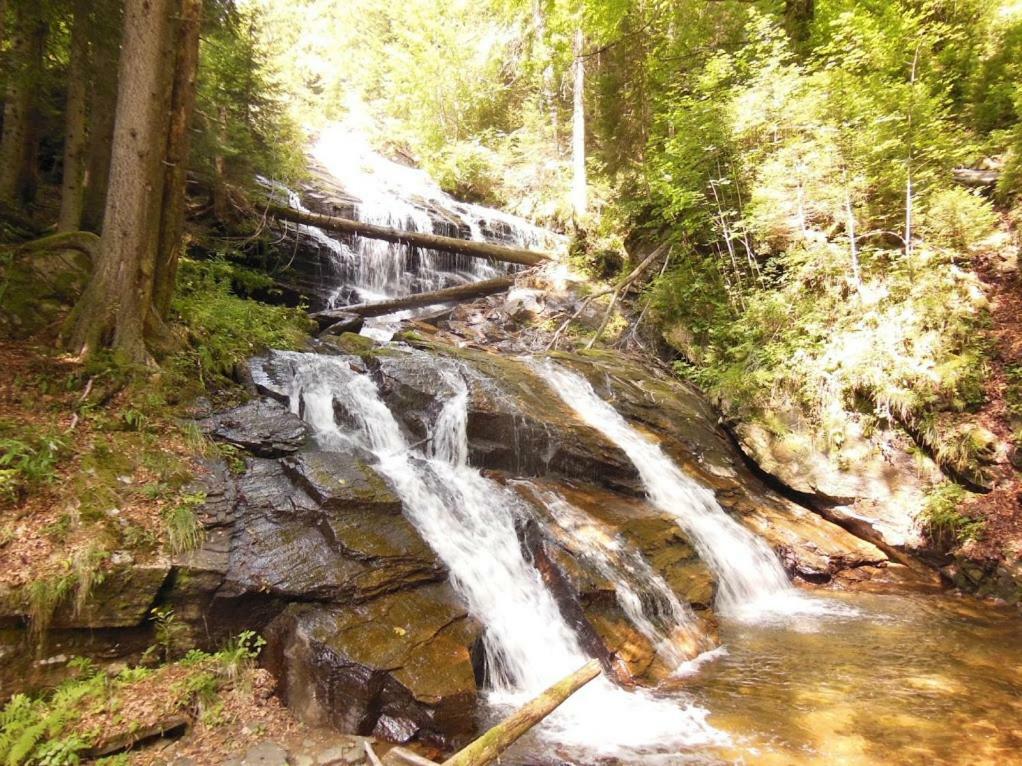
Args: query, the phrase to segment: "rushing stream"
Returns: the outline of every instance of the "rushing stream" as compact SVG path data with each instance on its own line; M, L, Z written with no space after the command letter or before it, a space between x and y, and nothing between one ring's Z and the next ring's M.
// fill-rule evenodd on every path
M722 509L713 492L682 471L648 433L635 427L581 375L545 357L520 360L544 395L623 453L634 466L648 501L671 530L673 519L714 577L719 644L707 619L699 618L637 547L541 479L494 475L471 464L470 401L483 373L466 362L401 346L386 349L436 372L432 404L424 409L426 438L413 438L377 375L349 357L291 353L290 407L311 426L320 450L366 455L401 500L403 512L449 572L450 583L483 630L485 721L497 718L584 664L589 659L577 620L570 618L523 541L523 528L538 521L574 542L578 564L610 583L619 611L669 672L656 689L624 688L603 675L585 687L504 756L504 763L781 764L1006 764L1022 762L1022 622L1015 613L931 593L877 594L809 591L793 585L771 546ZM363 222L541 247L547 234L519 219L447 198L425 174L383 159L340 129L324 133L314 157L356 201L353 214ZM337 238L307 226L297 231L332 254L331 305L393 296L491 276L504 267L370 240ZM294 207L303 207L298 194L280 188ZM518 432L502 435L521 451Z
M467 464L466 406L467 392L455 369L445 374L455 391L438 416L432 435L432 458L409 446L393 414L379 397L372 379L352 371L343 361L315 355L298 356L291 406L311 424L324 448L364 447L376 455L380 472L390 480L415 526L450 569L451 580L485 628L486 656L491 686L488 700L498 708L523 703L589 660L539 575L523 556L515 526L520 501L515 493L491 481ZM705 712L679 700L658 700L645 691L626 692L601 676L581 691L544 723L543 734L555 742L607 755L724 742L726 738L704 723ZM355 427L346 431L337 424L335 406L343 407Z

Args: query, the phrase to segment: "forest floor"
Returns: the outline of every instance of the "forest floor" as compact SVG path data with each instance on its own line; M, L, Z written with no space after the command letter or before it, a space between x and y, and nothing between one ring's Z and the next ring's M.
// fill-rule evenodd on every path
M989 355L989 369L985 388L986 402L976 416L977 421L1009 445L1017 445L1022 434L1022 278L1016 254L1008 259L995 254L987 254L976 261L975 268L990 302ZM961 512L983 521L983 533L968 545L967 550L970 558L996 560L1011 552L1022 555L1022 476L1016 471L1012 471L988 493L976 496L964 503ZM1014 454L1020 454L1019 447L1014 446ZM1017 463L1018 457L1009 456Z

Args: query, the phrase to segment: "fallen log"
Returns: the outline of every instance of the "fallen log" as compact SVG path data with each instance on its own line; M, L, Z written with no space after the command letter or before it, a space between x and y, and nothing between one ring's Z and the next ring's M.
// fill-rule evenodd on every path
M601 673L601 664L594 659L552 686L463 749L444 762L442 766L483 766L496 760L513 743L552 712L576 691Z
M468 300L503 291L513 287L516 279L512 276L506 276L429 292L416 294L384 301L346 306L342 308L317 312L310 315L324 330L338 322L347 320L354 316L363 317L381 316L406 309L450 302Z
M999 171L969 168L955 168L952 172L953 180L958 184L969 187L978 188L993 186L997 183L1001 175Z
M101 739L80 754L89 758L97 758L132 749L136 746L157 738L167 736L177 737L183 735L192 722L189 716L175 712L150 725L141 727L133 730L127 729L107 733Z
M300 211L268 203L266 210L272 217L336 232L355 235L423 248L530 266L538 265L553 258L549 254L524 249L417 232L405 231L347 219Z

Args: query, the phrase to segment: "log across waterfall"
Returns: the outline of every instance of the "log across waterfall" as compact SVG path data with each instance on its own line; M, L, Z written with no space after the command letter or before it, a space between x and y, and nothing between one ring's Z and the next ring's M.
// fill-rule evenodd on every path
M406 309L458 301L469 300L507 290L514 286L516 277L506 276L425 293L418 293L403 297L384 301L346 306L340 309L330 309L310 315L323 329L339 321L350 316L371 317L381 316Z
M323 215L267 203L264 208L273 217L329 231L383 240L389 242L515 264L533 266L552 260L549 254L507 246L411 231L395 229L343 218Z

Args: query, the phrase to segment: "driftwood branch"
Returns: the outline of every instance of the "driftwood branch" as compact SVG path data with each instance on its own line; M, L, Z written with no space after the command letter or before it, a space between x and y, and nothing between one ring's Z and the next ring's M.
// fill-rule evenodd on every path
M516 712L444 762L442 766L482 766L493 762L512 744L551 713L576 691L601 674L601 665L595 658L520 708Z
M614 288L612 298L599 328L586 345L586 349L591 349L602 335L611 318L615 306L622 292L634 282L645 270L651 264L667 249L668 243L663 243L648 255Z
M444 303L468 300L506 290L514 286L516 279L512 276L506 276L424 293L420 293L384 301L346 306L342 308L317 312L310 315L322 328L326 328L341 320L354 316L367 317L381 316L406 309Z
M266 209L270 215L280 219L341 233L355 235L423 248L530 266L537 265L552 259L548 254L524 249L416 232L405 231L347 219L300 211L270 203Z
M191 719L185 714L175 713L167 716L150 725L132 731L128 730L116 731L109 733L81 754L89 758L96 758L131 749L137 745L162 736L183 734L191 723Z

